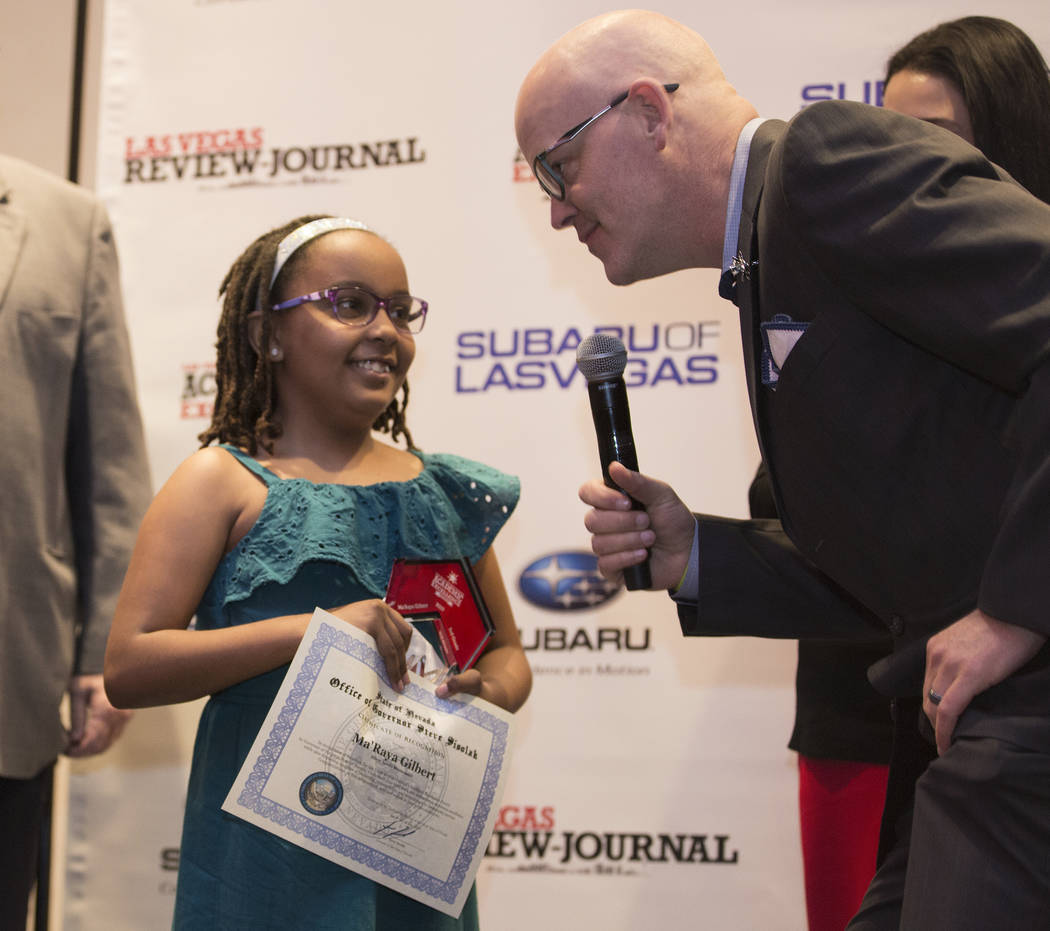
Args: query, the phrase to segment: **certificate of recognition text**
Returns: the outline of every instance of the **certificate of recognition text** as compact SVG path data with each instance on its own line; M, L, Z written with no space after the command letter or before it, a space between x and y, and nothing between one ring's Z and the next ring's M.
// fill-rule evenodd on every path
M317 609L264 723L224 803L223 809L287 840L452 916L458 916L473 882L498 811L510 749L513 716L473 695L438 699L430 682L413 674L405 692L397 693L388 685L382 661L370 636L327 612Z

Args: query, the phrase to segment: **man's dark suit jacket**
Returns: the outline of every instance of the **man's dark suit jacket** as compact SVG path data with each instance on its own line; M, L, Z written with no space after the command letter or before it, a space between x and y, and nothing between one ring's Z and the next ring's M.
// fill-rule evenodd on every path
M809 106L789 123L766 121L754 137L747 171L739 247L753 274L737 288L751 406L764 460L769 464L780 522L729 520L701 515L699 605L679 608L684 633L866 640L893 634L896 650L879 683L888 693L917 695L922 686L923 644L930 635L979 606L989 616L1050 635L1050 210L972 147L939 127L864 105L836 101ZM1012 677L975 699L974 705L1010 715L1050 715L1050 647ZM810 323L784 364L775 390L760 383L760 325L777 313Z

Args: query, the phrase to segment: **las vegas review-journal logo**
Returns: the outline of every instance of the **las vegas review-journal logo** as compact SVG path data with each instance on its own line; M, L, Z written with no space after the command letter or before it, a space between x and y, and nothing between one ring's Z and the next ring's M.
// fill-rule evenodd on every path
M545 609L560 611L569 611L594 608L606 602L621 590L623 584L605 579L597 570L597 557L591 553L568 551L549 554L536 559L523 570L519 577L519 591L532 604Z
M657 869L689 864L738 865L740 852L732 845L731 835L723 833L675 833L566 829L558 829L555 806L508 805L501 807L484 856L484 868L491 872L535 872L592 875L643 876Z
M349 173L367 169L406 166L426 162L426 152L417 136L402 136L333 144L297 143L286 145L268 143L263 127L236 127L227 129L182 131L125 137L123 183L128 184L175 183L193 181L217 188L296 183L333 183L346 179Z

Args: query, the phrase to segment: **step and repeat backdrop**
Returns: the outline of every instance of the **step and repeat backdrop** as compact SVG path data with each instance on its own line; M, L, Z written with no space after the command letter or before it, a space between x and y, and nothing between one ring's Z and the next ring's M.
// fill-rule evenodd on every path
M744 386L735 308L717 297L715 271L692 271L619 289L607 284L601 267L571 235L550 230L548 206L515 145L512 115L518 84L538 54L567 29L604 8L584 0L339 3L323 0L106 0L97 181L115 224L153 473L158 487L195 447L213 405L217 288L233 260L255 235L312 211L358 217L388 236L405 259L412 291L431 302L411 376L410 426L420 447L476 458L522 477L522 503L495 545L535 677L532 697L520 713L512 769L499 818L478 878L482 923L488 929L801 928L804 924L794 756L785 747L793 715L794 643L743 639L685 640L665 594L602 591L595 581L576 488L599 471L585 385L574 364L579 340L600 329L621 336L629 352L627 379L641 467L670 481L694 508L743 517L757 454ZM139 711L114 751L71 768L63 927L70 929L160 929L170 923L188 762L200 704ZM1047 49L1050 29L1042 2L998 2L993 12L954 2L855 4L758 0L747 7L667 1L660 9L705 34L734 84L767 116L785 118L820 98L845 98L879 104L887 55L920 30L977 11L1011 18Z

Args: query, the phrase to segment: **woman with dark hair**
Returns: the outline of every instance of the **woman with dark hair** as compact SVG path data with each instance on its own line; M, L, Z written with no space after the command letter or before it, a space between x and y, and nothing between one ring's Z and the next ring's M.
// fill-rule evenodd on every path
M885 107L943 125L975 145L986 157L1003 167L1039 199L1050 203L1050 81L1045 60L1031 39L1021 30L1003 19L981 16L971 16L942 24L917 36L892 56L888 63L884 101Z
M880 656L880 646L800 641L797 677L796 719L790 746L799 752L800 814L809 931L840 931L857 909L875 870L878 828L885 797L892 732L889 703L867 683L866 668ZM915 37L889 59L883 101L886 108L942 126L973 144L1039 198L1050 203L1050 79L1044 59L1030 38L1013 24L998 18L971 16L939 25ZM763 467L751 488L752 515L758 517L776 516ZM892 649L888 640L881 652Z

